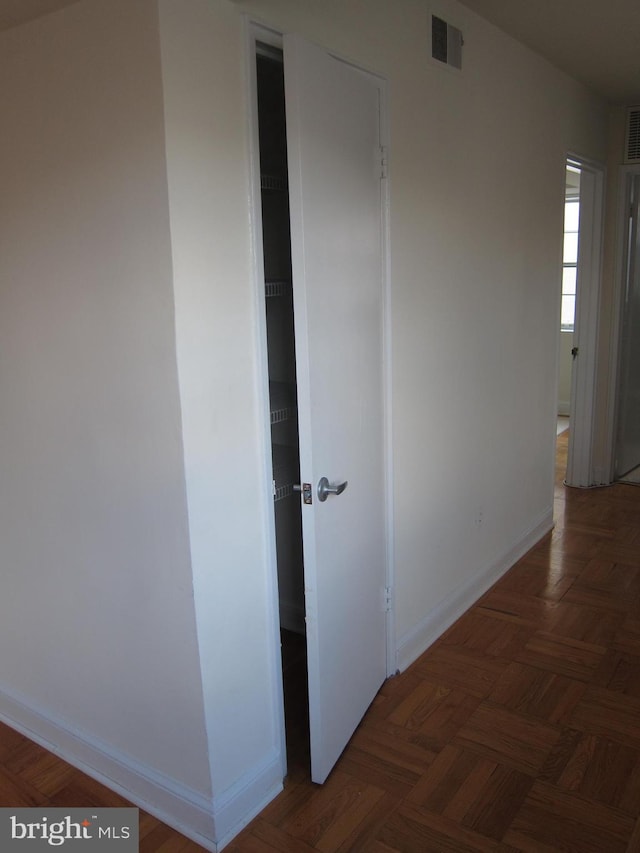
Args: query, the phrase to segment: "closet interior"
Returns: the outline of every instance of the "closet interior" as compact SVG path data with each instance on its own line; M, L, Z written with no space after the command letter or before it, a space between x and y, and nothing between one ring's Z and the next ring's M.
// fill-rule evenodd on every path
M309 767L308 700L305 629L301 497L295 486L300 483L292 281L283 60L281 51L265 45L257 45L257 85L266 324L267 338L274 506L287 747L289 774L293 765Z

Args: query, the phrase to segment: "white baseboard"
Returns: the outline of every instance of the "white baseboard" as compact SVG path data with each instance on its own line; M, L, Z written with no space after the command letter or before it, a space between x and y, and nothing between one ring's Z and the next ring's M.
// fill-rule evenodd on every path
M90 739L47 714L44 710L35 708L0 685L0 720L23 734L207 849L217 853L282 790L283 767L281 755L275 750L259 765L253 768L230 789L211 799L112 749L107 745ZM399 641L397 654L398 668L403 671L421 654L494 583L553 527L553 508L549 508L532 528L522 536L497 560L485 566L471 579L457 588Z
M610 467L599 466L594 468L593 473L593 484L591 485L598 486L611 485L613 481Z
M258 766L253 768L230 789L212 800L110 748L105 744L89 740L86 735L71 730L69 726L0 687L0 720L83 772L208 850L217 853L282 790L284 771L283 757L275 750Z
M56 720L0 687L0 720L80 770L209 850L216 851L214 818L211 799L113 750L106 745L88 740L86 736L72 730L63 722Z
M260 813L283 788L284 769L281 756L275 752L260 765L255 767L228 790L214 799L214 810L218 845L217 850L221 851L250 821Z
M570 399L565 401L558 401L557 414L560 416L570 416Z
M438 605L432 610L411 630L399 640L397 657L399 670L403 671L425 651L510 568L545 535L553 528L553 511L550 507L532 528L507 549L499 559L483 567L468 581L458 587Z

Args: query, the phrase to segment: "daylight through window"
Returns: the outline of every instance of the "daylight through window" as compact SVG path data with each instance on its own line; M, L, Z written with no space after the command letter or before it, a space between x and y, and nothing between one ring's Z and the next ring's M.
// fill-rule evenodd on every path
M565 203L564 230L561 323L561 328L566 331L574 331L577 271L579 216L579 196L567 196Z

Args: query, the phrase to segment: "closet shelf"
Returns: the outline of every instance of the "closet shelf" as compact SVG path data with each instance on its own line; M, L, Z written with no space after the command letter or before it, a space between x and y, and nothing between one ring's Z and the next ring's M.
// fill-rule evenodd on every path
M267 279L265 282L265 295L267 298L284 296L287 293L291 285L290 281L285 279Z
M293 396L291 387L288 383L271 381L269 385L270 409L270 421L272 425L278 423L288 420L292 417L293 411Z
M287 190L287 181L286 177L274 175L261 174L261 189L279 191L283 192Z
M294 494L293 484L297 482L295 462L295 449L289 446L274 444L272 446L273 472L273 493L275 502L279 501Z

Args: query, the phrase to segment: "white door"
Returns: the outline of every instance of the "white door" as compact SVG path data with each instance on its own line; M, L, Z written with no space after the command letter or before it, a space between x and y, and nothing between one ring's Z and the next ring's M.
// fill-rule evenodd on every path
M380 93L375 80L295 36L284 36L284 58L300 443L301 480L312 486L312 503L303 505L304 570L308 660L312 780L324 782L386 676L386 648L384 594L386 578L385 490L383 420L383 302L380 147ZM324 476L332 487L348 484L342 493L319 500L318 485Z

